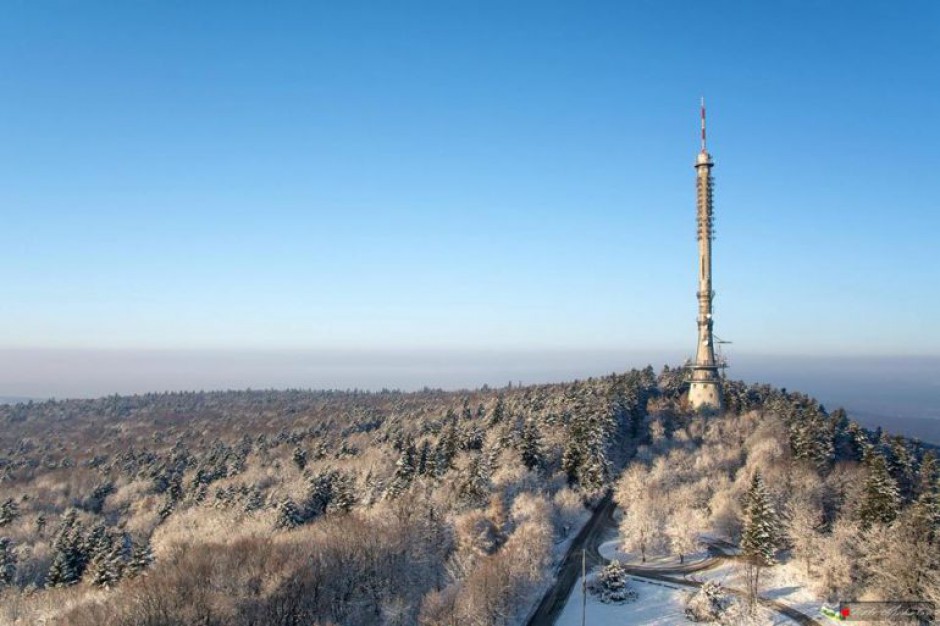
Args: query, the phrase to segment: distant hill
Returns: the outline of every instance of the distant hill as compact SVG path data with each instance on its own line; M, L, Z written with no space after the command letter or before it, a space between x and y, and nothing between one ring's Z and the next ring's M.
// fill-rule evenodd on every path
M851 416L862 425L868 428L874 429L880 426L883 430L913 438L919 439L924 442L940 446L940 419L932 418L898 417L888 417L883 415L858 411L850 411Z
M0 396L0 405L12 404L25 403L31 401L31 400L36 401L37 399L33 398L17 396Z

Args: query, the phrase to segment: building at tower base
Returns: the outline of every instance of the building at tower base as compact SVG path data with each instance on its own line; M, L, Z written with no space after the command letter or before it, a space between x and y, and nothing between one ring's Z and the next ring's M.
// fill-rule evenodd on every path
M720 411L722 406L721 393L721 384L720 380L692 381L690 385L688 397L689 406L695 410L704 410L709 409L715 411Z

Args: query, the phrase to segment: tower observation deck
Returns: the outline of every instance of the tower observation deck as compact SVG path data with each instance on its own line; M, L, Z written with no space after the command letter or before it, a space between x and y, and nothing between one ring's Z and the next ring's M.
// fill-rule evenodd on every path
M691 408L697 410L702 409L721 410L721 377L718 369L723 366L716 360L713 330L712 247L713 237L713 181L711 170L714 164L706 148L705 117L704 98L701 107L701 150L695 162L697 185L697 234L699 262L698 267L698 315L697 319L698 339L695 360L688 365L690 372L690 385L688 399Z

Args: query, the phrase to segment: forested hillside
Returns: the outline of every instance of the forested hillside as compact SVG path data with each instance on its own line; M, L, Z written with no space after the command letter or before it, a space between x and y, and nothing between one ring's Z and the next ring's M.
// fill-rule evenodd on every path
M653 416L650 444L627 467L619 480L615 496L623 511L620 532L626 550L642 554L679 554L691 552L702 534L720 537L739 545L747 560L748 593L758 594L778 563L796 565L799 576L793 583L808 587L816 598L833 604L852 600L940 602L940 504L936 450L897 436L863 430L841 410L829 412L808 396L765 387L746 387L738 383L725 385L729 410L720 418L686 418L678 429L666 411ZM898 618L893 623L933 623L940 615L920 606L920 619L909 622Z
M691 531L711 529L737 541L748 519L746 491L755 472L761 472L775 511L775 551L792 550L819 579L821 593L926 593L936 578L910 574L936 562L938 532L937 477L933 458L914 442L862 430L841 411L829 413L811 399L762 386L726 385L728 412L722 416L689 415L683 408L681 370L641 370L573 383L454 392L267 391L176 393L0 406L0 621L11 624L140 625L201 624L210 625L517 624L525 616L551 577L551 562L586 518L589 505L627 469L618 487L626 531L648 550L687 550Z
M446 393L262 391L163 394L20 405L0 408L0 535L2 539L2 620L30 624L42 617L57 617L63 624L363 624L510 623L526 612L545 581L555 543L564 540L585 518L584 503L605 488L643 434L648 400L657 393L653 369L565 384Z

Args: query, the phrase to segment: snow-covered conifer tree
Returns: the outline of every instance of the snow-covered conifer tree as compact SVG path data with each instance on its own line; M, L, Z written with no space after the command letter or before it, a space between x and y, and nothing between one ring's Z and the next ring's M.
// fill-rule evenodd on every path
M333 498L334 469L327 469L310 477L309 481L303 509L303 516L307 521L326 512Z
M433 453L429 439L424 439L419 449L416 470L419 475L423 475L428 474L433 467Z
M56 587L72 585L80 580L88 560L85 550L86 544L81 523L77 521L77 512L73 509L69 509L64 516L53 544L53 559L46 580L47 585Z
M413 440L409 438L403 446L399 457L396 463L396 468L394 477L389 487L388 494L389 497L396 497L409 488L417 473L418 467L417 451Z
M775 561L775 553L779 538L779 518L771 502L760 472L755 472L751 485L746 495L746 500L744 510L744 526L741 543L742 552L746 556L765 566L773 565Z
M292 460L294 463L301 471L304 470L307 464L307 459L308 457L307 452L298 446L293 450L292 455Z
M447 424L441 434L435 449L435 455L434 464L437 475L442 476L454 467L454 460L456 456L458 447L458 436L456 430L456 426L455 419L451 419Z
M533 419L526 420L523 426L520 442L520 450L523 463L529 470L536 470L541 468L544 463L544 457L542 448L541 437L537 426Z
M479 503L483 501L489 492L490 482L490 475L489 466L484 455L479 453L472 456L467 466L462 473L461 479L458 490L460 496L465 502L472 503Z
M635 600L638 594L628 586L629 577L625 568L619 561L615 559L602 569L589 589L604 603L622 603Z
M154 561L154 557L149 540L145 539L134 546L126 570L126 575L131 578L141 575L151 566Z
M900 505L900 500L897 485L888 470L885 458L880 453L874 453L869 457L868 470L868 477L865 483L862 502L858 514L863 526L868 527L875 523L889 523L896 518Z
M99 542L97 551L90 561L86 577L93 585L106 588L111 588L120 580L124 572L124 563L123 541L106 534L108 538Z
M336 512L349 512L355 505L357 501L356 487L354 477L342 471L336 471L332 473L331 497L327 506L326 510L331 513Z
M18 517L19 513L18 505L13 498L7 498L0 506L0 527L6 526L14 521Z
M13 584L15 577L17 561L16 554L13 549L12 541L6 537L0 537L0 589Z
M302 524L304 520L299 509L292 499L288 498L283 498L276 508L275 528L290 530Z
M489 425L494 426L500 423L505 418L506 410L505 402L503 396L501 395L498 397L492 413L489 420Z

